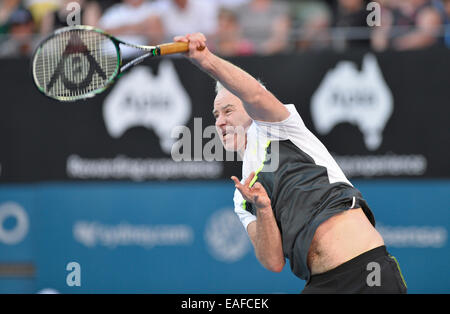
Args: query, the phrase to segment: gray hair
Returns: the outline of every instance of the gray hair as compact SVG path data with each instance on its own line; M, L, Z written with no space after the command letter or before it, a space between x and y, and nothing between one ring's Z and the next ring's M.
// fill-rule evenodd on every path
M215 89L216 95L222 90L226 88L218 81L216 81Z

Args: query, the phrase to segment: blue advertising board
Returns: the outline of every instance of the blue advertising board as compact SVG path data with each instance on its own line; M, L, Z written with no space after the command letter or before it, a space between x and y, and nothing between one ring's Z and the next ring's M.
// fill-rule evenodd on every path
M35 225L34 217L36 188L25 188L9 186L2 186L0 189L0 269L0 293L32 293L36 290L34 273L35 251L34 232L32 229Z
M3 185L0 189L0 235L12 235L24 219L11 204L19 205L26 214L28 221L28 232L18 241L11 243L10 238L0 238L0 263L32 261L37 269L32 283L23 284L22 292L56 291L60 293L300 293L305 283L291 274L288 263L282 273L273 273L263 268L256 259L249 239L232 208L234 185L230 182L186 182L114 183L45 183L22 185ZM389 251L398 259L410 293L449 293L450 283L447 267L450 256L448 244L450 189L450 180L420 181L353 181L354 185L359 188L371 206L376 218L378 230L382 233ZM9 278L0 278L0 293L21 292L20 287Z

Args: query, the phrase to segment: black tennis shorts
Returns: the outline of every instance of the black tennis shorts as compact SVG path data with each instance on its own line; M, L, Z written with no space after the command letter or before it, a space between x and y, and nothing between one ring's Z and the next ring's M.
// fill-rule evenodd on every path
M394 293L398 294L407 292L407 287L399 266L397 260L388 253L385 246L380 246L364 253L324 273L311 276L302 292L304 294L334 294L338 293L357 294L369 294L373 293L386 294L390 294Z

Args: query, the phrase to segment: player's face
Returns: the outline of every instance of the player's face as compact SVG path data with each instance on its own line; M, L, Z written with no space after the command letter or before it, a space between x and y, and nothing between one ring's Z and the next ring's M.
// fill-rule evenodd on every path
M216 121L215 125L220 138L225 150L230 151L236 151L245 150L246 138L246 132L252 121L250 117L245 110L240 99L225 89L221 89L217 95L214 102L214 108L213 113L215 117Z

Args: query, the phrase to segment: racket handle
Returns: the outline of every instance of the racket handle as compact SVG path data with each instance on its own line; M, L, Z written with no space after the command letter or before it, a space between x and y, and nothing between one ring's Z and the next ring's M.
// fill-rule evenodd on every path
M160 49L160 54L163 55L178 53L186 52L190 50L189 49L188 43L182 42L173 42L175 43L170 43L162 44L158 46Z
M189 51L189 44L184 42L174 42L172 43L168 43L159 45L160 50L160 54L163 55L178 53L187 52ZM203 46L198 48L198 50L202 50L206 47Z

